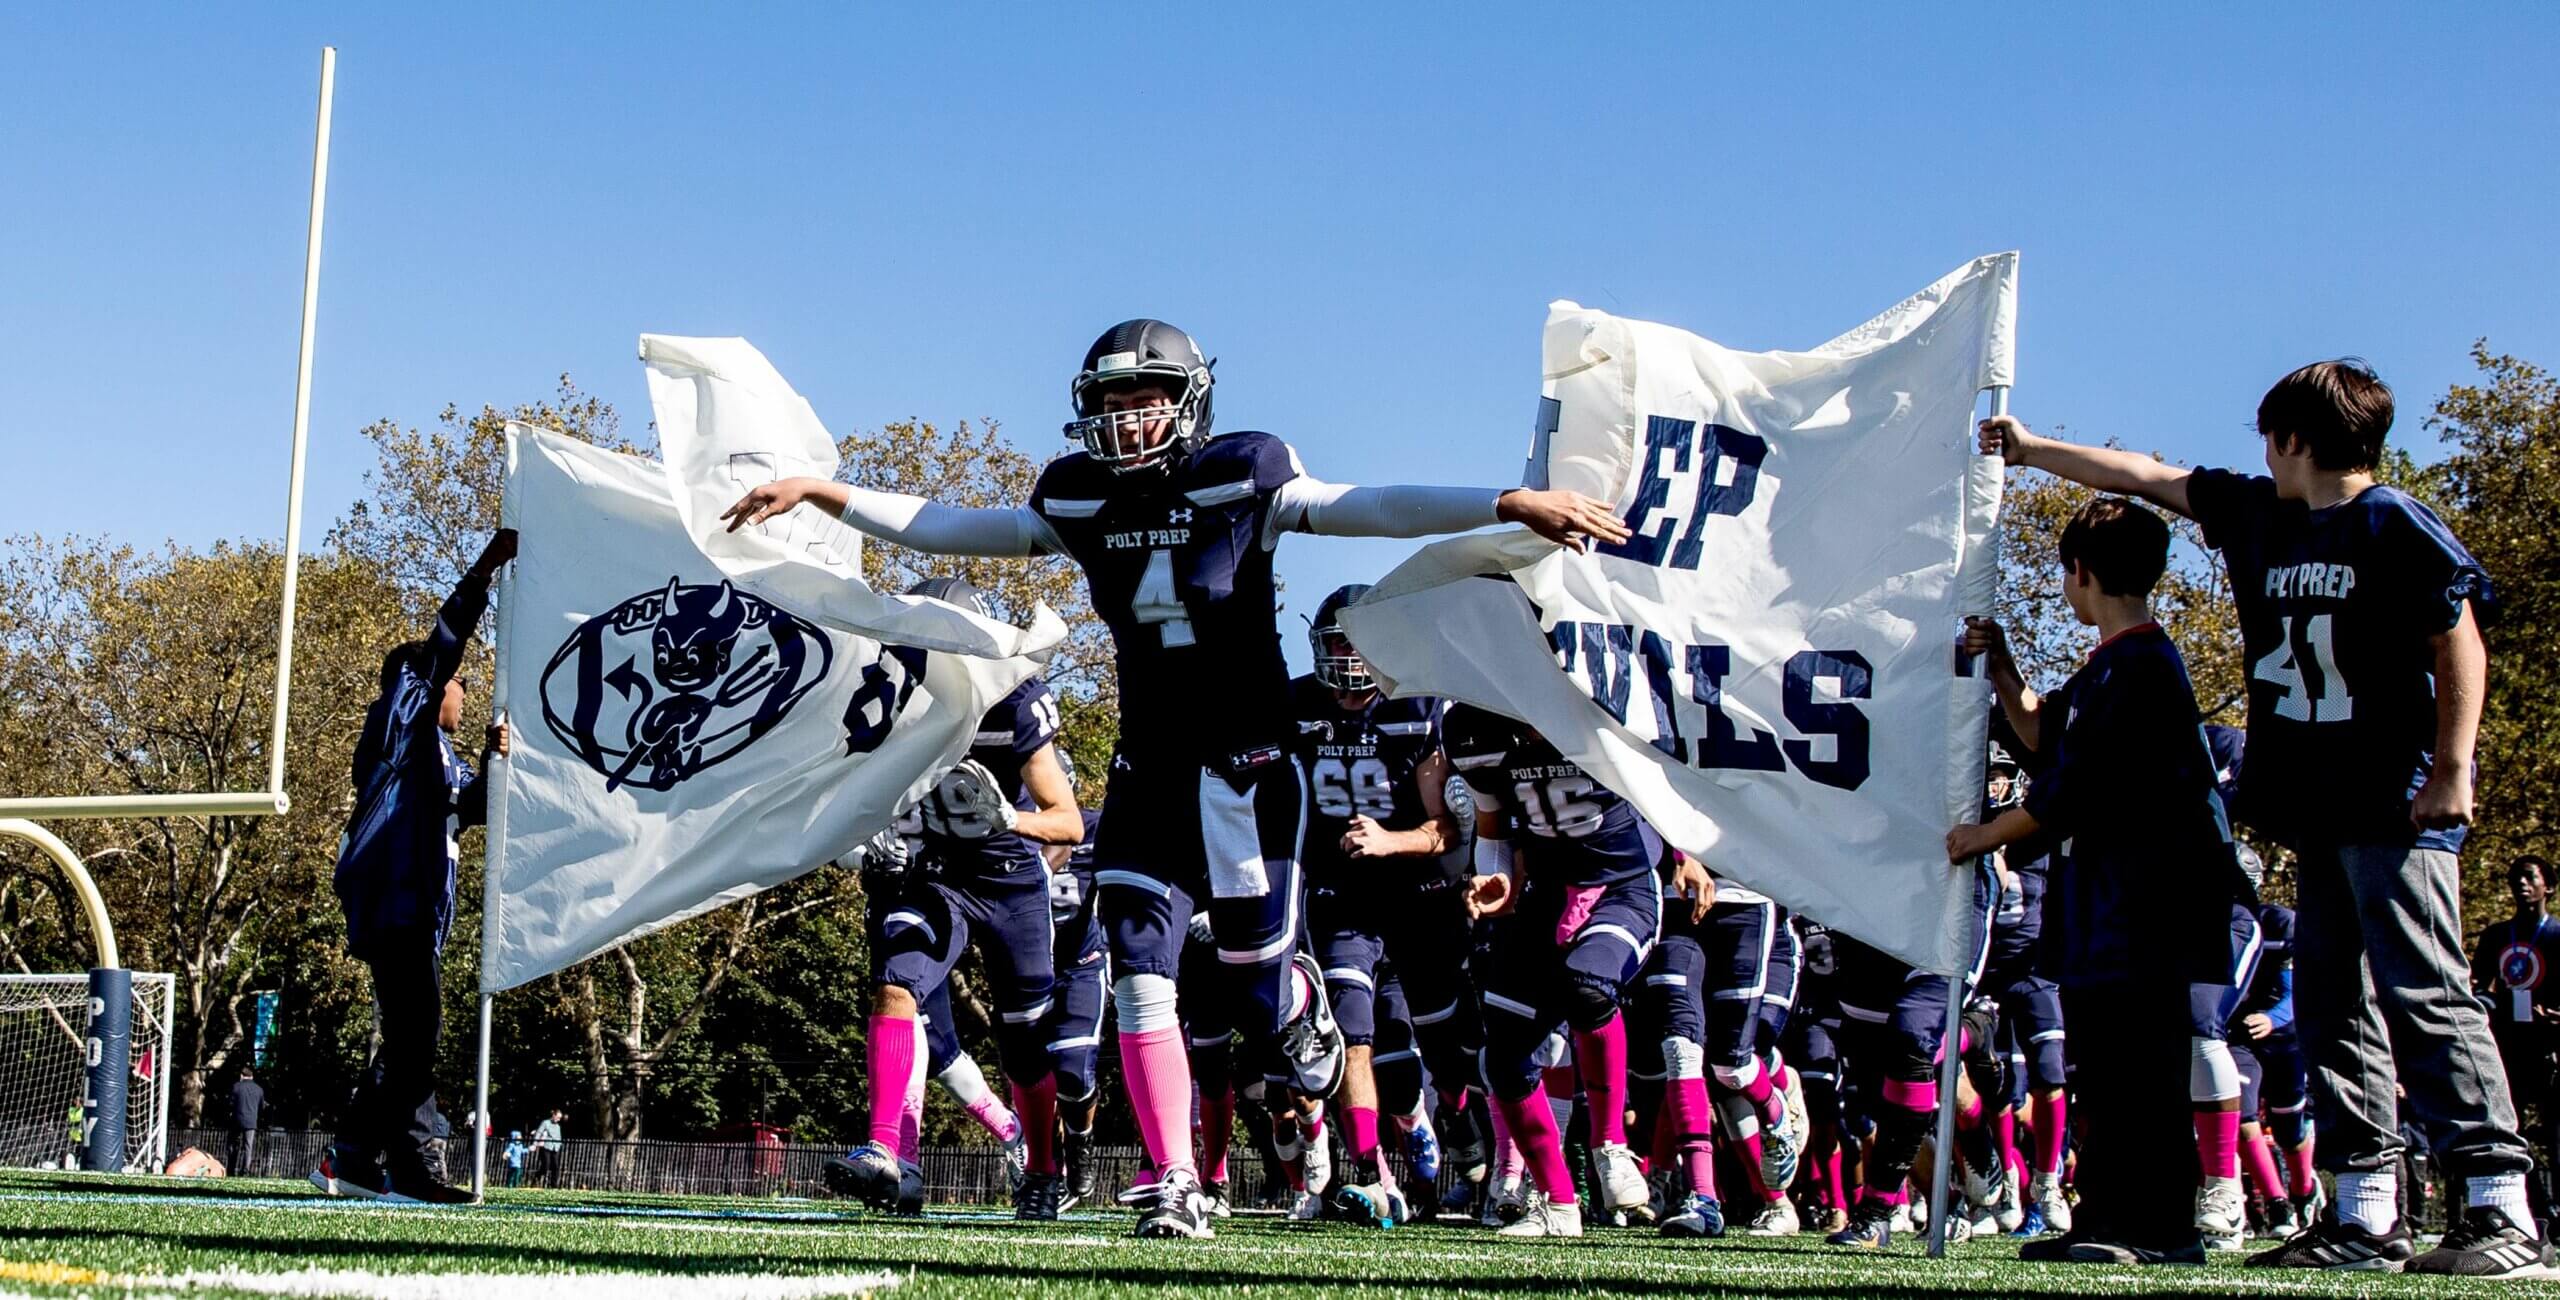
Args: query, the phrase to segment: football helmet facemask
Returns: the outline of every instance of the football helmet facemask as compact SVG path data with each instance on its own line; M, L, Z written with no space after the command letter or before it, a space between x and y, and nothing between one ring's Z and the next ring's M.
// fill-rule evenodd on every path
M1376 690L1375 676L1339 626L1339 612L1372 590L1369 584L1349 584L1336 590L1321 602L1309 626L1314 675L1327 686L1350 695Z
M1077 417L1063 426L1067 438L1081 442L1091 457L1117 473L1158 468L1181 462L1208 440L1212 424L1213 360L1206 358L1188 333L1159 320L1135 319L1111 327L1093 343L1071 385L1071 402ZM1169 402L1107 411L1105 398L1111 391L1154 386L1173 395Z

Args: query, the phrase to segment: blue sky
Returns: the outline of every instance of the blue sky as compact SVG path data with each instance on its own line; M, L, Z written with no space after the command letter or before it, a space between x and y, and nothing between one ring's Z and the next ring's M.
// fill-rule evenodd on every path
M1543 304L1562 296L1750 347L1810 347L1982 251L2023 249L2019 414L2197 461L2254 459L2247 421L2265 384L2297 362L2350 351L2371 358L2402 394L2401 441L2425 451L2419 413L2467 371L2470 340L2560 364L2557 253L2560 7L2043 6L1994 9L1546 5L973 7L454 5L7 8L0 27L0 442L12 469L0 529L198 542L279 532L317 47L342 50L308 490L315 532L359 493L367 421L545 396L563 371L645 423L637 333L744 334L767 352L839 433L901 417L997 419L1036 454L1057 451L1067 375L1102 326L1141 313L1181 322L1220 357L1220 427L1278 431L1333 481L1515 482L1533 402ZM1406 545L1296 538L1282 553L1294 609L1392 565Z

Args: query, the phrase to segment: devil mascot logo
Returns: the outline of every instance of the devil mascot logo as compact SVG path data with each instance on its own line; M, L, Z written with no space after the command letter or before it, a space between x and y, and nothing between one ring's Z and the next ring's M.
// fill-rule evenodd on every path
M797 702L827 676L835 652L818 627L732 585L685 585L672 576L664 589L631 597L578 627L553 655L540 682L544 716L552 732L606 779L608 790L630 785L663 792L742 751L777 725Z

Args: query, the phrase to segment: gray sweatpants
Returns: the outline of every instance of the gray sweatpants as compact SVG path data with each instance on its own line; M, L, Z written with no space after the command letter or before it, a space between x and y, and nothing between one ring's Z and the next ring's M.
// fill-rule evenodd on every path
M2484 1012L2470 991L2460 935L2459 858L2450 852L2384 844L2317 846L2299 856L2294 990L2300 1039L2310 1061L2319 1164L2332 1172L2395 1169L2402 1150L2396 1089L2405 1090L2408 1113L2448 1174L2459 1177L2528 1171L2532 1165Z

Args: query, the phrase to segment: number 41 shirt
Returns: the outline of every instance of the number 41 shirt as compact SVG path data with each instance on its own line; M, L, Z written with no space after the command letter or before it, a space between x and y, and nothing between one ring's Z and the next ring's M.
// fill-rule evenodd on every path
M2208 540L2227 560L2247 661L2248 762L2240 774L2238 817L2287 844L2400 843L2451 850L2460 845L2459 829L2418 836L2407 818L2412 797L2431 772L2436 726L2432 638L2454 627L2467 600L2483 623L2494 613L2494 594L2486 573L2432 510L2392 487L2376 485L2344 503L2319 510L2279 497L2270 478L2207 469L2190 476L2189 503Z

